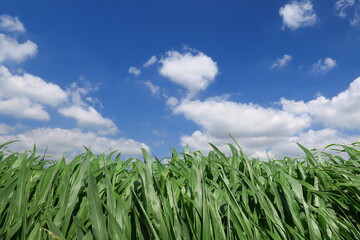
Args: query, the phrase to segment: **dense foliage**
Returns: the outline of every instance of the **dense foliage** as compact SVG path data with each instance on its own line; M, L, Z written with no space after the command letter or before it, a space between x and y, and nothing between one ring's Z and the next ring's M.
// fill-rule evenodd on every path
M186 150L181 154L173 149L171 158L161 162L143 150L144 161L135 159L121 160L119 155L94 155L89 150L68 162L63 159L56 161L50 161L37 154L35 149L23 153L6 151L7 143L0 146L0 239L252 239L360 239L360 144L329 146L338 148L339 154L331 155L325 152L310 151L299 145L303 149L305 157L297 159L287 158L280 160L261 161L257 159L249 159L240 148L229 145L232 152L228 157L213 146L213 150L206 157L199 152L190 152Z

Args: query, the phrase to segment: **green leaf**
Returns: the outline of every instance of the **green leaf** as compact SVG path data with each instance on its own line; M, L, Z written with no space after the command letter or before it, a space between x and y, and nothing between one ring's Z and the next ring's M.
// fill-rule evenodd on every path
M104 215L102 209L102 203L98 194L97 185L95 179L89 165L88 176L88 195L87 193L88 201L88 207L89 215L92 225L94 236L96 240L104 240L108 239L107 236L107 232Z

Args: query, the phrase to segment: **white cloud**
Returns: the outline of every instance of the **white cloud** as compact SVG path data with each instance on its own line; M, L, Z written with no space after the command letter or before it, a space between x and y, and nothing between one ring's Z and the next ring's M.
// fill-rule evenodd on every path
M337 15L342 19L349 18L349 21L351 25L355 26L360 24L360 1L356 0L338 0L335 4L335 10L337 11Z
M323 150L323 148L331 144L349 144L358 141L360 136L352 135L354 136L349 136L335 129L327 128L319 130L311 130L311 129L296 136L291 137L285 141L279 142L273 146L272 153L278 156L290 156L303 155L302 150L295 143L297 142L308 148L315 148L319 150Z
M179 100L177 98L173 97L169 97L166 102L167 105L171 107L172 107L176 106L179 102Z
M213 101L218 102L227 101L229 98L230 100L231 94L221 94L223 95L214 96L207 98L207 101Z
M146 62L145 62L143 66L146 67L148 67L152 65L157 62L157 57L155 56L150 57Z
M14 130L15 128L5 124L1 123L0 124L0 135L2 134L4 134L2 135L7 134Z
M98 103L98 99L87 96L90 91L97 90L91 84L85 83L86 87L80 87L74 82L70 88L65 91L57 85L53 83L45 81L41 78L25 72L20 69L15 73L10 72L2 63L13 62L20 62L37 53L37 45L29 40L21 44L14 38L0 33L0 114L8 115L13 117L40 120L50 120L50 115L45 109L45 105L49 105L56 108L59 113L66 117L74 118L79 126L85 128L93 128L88 132L78 129L42 128L34 129L19 133L19 128L10 126L0 123L0 142L18 139L24 141L13 145L22 150L31 148L34 142L44 151L48 147L48 153L52 153L60 155L64 152L84 152L83 146L91 147L94 153L101 153L111 148L114 150L120 150L123 154L137 155L141 152L140 147L148 149L150 148L144 144L131 139L119 138L116 139L102 136L108 134L113 134L117 132L117 128L113 121L104 117L88 103ZM24 32L25 28L17 18L13 18L3 15L0 18L0 27L6 31L19 32ZM140 70L136 68L130 68L129 72L136 75L140 75ZM19 134L9 135L15 131Z
M155 85L151 82L149 81L145 81L144 83L150 90L152 94L153 95L157 97L159 97L160 91L160 87Z
M337 130L327 128L320 130L309 130L301 133L296 136L286 137L274 137L270 136L258 137L250 137L234 136L237 142L245 151L245 153L252 157L258 157L263 160L274 157L278 159L285 157L296 157L305 155L299 146L295 143L299 143L308 148L322 150L327 146L334 143L341 144L349 144L360 140L360 135L355 135L349 136ZM200 131L196 131L191 135L185 135L181 136L181 146L190 146L192 150L199 150L205 154L213 148L207 143L211 143L228 155L230 150L227 144L235 144L230 137L218 138L206 133Z
M27 73L19 74L13 74L5 67L0 65L0 113L20 118L24 118L42 120L49 120L50 116L44 109L43 103L55 107L63 106L57 111L65 117L70 117L75 118L79 126L86 127L97 127L101 133L106 134L115 133L118 129L110 119L102 117L101 114L87 104L83 99L83 95L87 94L92 90L92 86L84 87L80 87L74 82L66 92L57 85L47 82L36 76Z
M163 137L166 136L167 136L167 132L165 130L161 130L153 129L151 131L154 135Z
M312 0L305 0L301 1L292 1L284 6L280 8L279 13L282 18L283 22L283 27L287 27L294 30L303 27L311 26L315 24L317 20L317 17L315 12L313 9L313 5L311 1Z
M353 26L358 26L360 23L360 4L358 5L357 6L354 13L353 19L350 20L350 24Z
M165 56L159 61L162 65L158 72L162 75L167 78L171 81L180 85L184 87L188 90L190 95L194 95L199 91L206 89L208 85L212 82L216 76L218 72L217 64L209 57L202 53L194 55L190 52L182 54L176 51L168 51Z
M14 97L16 98L11 98L6 100L2 100L0 97L0 114L3 114L19 118L24 118L38 120L49 120L50 118L49 114L45 111L43 106L40 104L33 102L27 98L21 97Z
M114 139L100 136L96 133L92 132L84 132L79 129L44 128L38 128L14 135L0 135L0 142L4 142L12 140L22 140L22 142L12 144L10 147L17 151L30 150L35 142L40 152L44 152L47 148L47 153L52 155L59 156L66 152L69 153L83 153L86 151L82 146L89 147L93 153L99 154L110 151L118 150L123 154L130 155L132 156L141 154L141 148L150 149L146 144L129 139L122 138Z
M102 107L103 107L101 102L96 98L85 96L87 95L91 92L97 91L99 89L99 85L97 84L93 84L89 82L81 80L81 85L83 86L79 86L78 82L73 82L70 86L66 91L69 97L71 106L72 105L81 106L85 107L88 106L88 103L95 104L99 104L101 108Z
M99 128L102 134L112 134L117 132L117 128L115 124L110 119L106 118L105 118L97 111L92 107L88 106L89 107L85 107L77 106L73 105L73 106L61 108L57 111L61 114L66 117L70 117L75 119L77 122L78 126L87 127L94 127Z
M356 0L338 0L335 4L335 9L337 10L338 14L341 18L345 18L347 14L345 13L347 12L345 12L347 8L351 7L355 4Z
M217 137L205 132L200 131L196 131L191 135L184 135L180 138L182 147L188 145L194 150L199 150L205 153L213 149L211 147L208 143L212 143L213 144L222 151L226 153L230 152L229 148L227 144L229 143L234 145L235 144L232 139L228 136ZM275 143L286 140L288 138L286 137L273 136L267 137L269 136L255 137L244 137L240 135L233 135L239 145L244 149L246 153L251 154L261 151L268 152L267 148L271 147Z
M328 58L323 59L319 59L318 62L312 65L312 72L315 73L325 73L329 71L337 66L337 64L336 60L333 59L328 57Z
M208 143L212 143L222 151L227 152L228 150L226 143L230 142L230 139L222 138L216 138L197 130L191 135L182 135L180 139L181 144L183 147L187 146L187 145L191 147L191 150L198 150L205 153L211 150L213 150L212 149Z
M287 65L287 64L291 62L292 58L292 56L287 54L284 54L282 58L278 58L271 66L270 68L276 68L280 69Z
M28 40L24 43L20 43L15 39L8 37L4 34L0 34L0 63L7 61L21 62L25 60L27 58L33 56L37 54L37 45L34 43Z
M81 87L80 88L76 82L73 82L70 87L70 88L67 89L67 93L69 96L73 105L81 106L85 106L88 104L83 100L83 96L88 94L89 93L89 89Z
M178 114L182 114L188 119L193 121L202 127L206 132L212 136L219 138L227 137L227 133L230 133L236 136L249 137L276 136L290 136L309 126L311 122L309 117L305 114L295 116L294 114L270 108L264 108L258 105L252 104L246 104L223 100L217 101L213 99L208 99L204 101L184 101L173 109L174 113Z
M220 98L211 98L204 101L191 101L185 100L177 106L172 109L175 114L182 114L188 119L193 121L201 127L202 131L196 131L191 135L183 135L181 138L181 145L189 145L195 150L199 149L206 152L211 150L208 141L214 144L222 150L229 150L225 143L232 142L227 133L232 134L238 141L240 145L245 148L247 152L255 153L257 151L266 149L270 146L277 142L283 141L307 128L311 123L311 119L305 114L297 115L270 108L264 108L260 106L252 104L243 104L230 101Z
M5 67L0 65L0 98L7 98L18 97L27 98L33 101L53 106L57 106L66 100L67 96L66 92L61 89L58 85L51 83L46 82L42 79L36 76L27 73L23 73L22 75L13 74Z
M0 65L0 113L18 118L24 118L38 120L50 120L50 115L45 110L43 104L50 105L54 107L65 101L67 98L67 94L56 84L46 82L42 79L36 76L23 72L16 74L11 73L5 66ZM9 61L20 62L37 53L37 45L31 41L27 41L19 44L17 40L0 33L0 63ZM21 31L21 27L20 23L16 18L12 18L6 15L2 15L0 18L2 28L7 27L7 31Z
M360 77L351 83L349 88L330 99L320 96L313 100L308 102L281 99L282 110L271 108L266 108L253 104L236 103L219 97L209 98L203 101L195 101L183 100L179 103L170 106L175 114L182 114L185 118L194 122L201 127L190 135L182 135L180 141L183 146L189 145L194 150L200 150L205 153L212 149L207 142L215 144L223 151L229 154L229 149L226 143L233 143L228 133L235 137L238 143L252 156L258 156L265 160L267 156L281 158L285 156L293 157L304 154L295 142L299 142L306 147L321 149L330 144L337 143L349 144L360 140L360 135L355 133L345 133L341 129L360 130L360 110L358 106L360 101ZM324 129L315 130L310 127L316 123L324 124Z
M26 31L24 26L19 20L17 17L12 17L6 14L2 15L0 15L0 29L3 30L11 32L24 32Z
M141 70L133 66L131 66L128 71L129 73L134 75L135 76L139 76L141 74Z
M19 118L25 118L39 120L49 120L50 118L49 114L44 109L43 103L55 107L67 100L67 94L57 84L49 83L38 77L27 73L21 70L16 74L11 73L5 66L0 65L0 114L3 114ZM0 33L0 63L11 61L16 62L20 62L37 53L37 45L31 41L27 41L23 43L20 43L15 39ZM0 28L10 31L25 31L22 24L17 18L13 18L7 15L0 15Z
M98 133L105 134L115 134L118 130L116 126L113 121L109 119L102 116L93 106L89 106L89 102L93 104L98 102L98 100L91 97L87 96L91 91L95 91L98 89L98 85L94 85L88 82L83 82L84 86L80 87L77 82L73 82L70 87L66 90L70 100L63 104L57 111L63 116L75 119L77 123L77 126L83 127L87 127L98 130ZM103 105L99 102L100 106Z
M360 100L360 76L350 84L349 88L335 96L330 99L320 96L313 100L307 102L301 101L296 101L285 99L281 99L281 103L284 111L285 111L297 114L310 114L316 122L324 123L323 124L328 127L334 127L352 129L360 129L360 110L359 106Z

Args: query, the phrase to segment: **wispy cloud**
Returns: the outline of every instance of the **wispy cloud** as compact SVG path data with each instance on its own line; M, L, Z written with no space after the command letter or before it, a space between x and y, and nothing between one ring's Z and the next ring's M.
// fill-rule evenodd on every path
M304 0L302 1L293 1L280 8L279 13L282 18L283 22L283 28L287 27L293 30L303 27L311 26L315 24L317 20L317 16L313 8L313 3L309 0Z
M281 69L282 68L291 62L293 58L291 55L285 54L284 54L282 58L275 59L277 60L269 67L272 68L272 69L275 68Z
M338 0L335 4L335 9L337 13L338 16L344 19L346 18L350 18L349 19L350 24L354 26L360 24L360 1L356 0Z
M358 4L355 9L354 12L353 18L350 20L350 24L354 26L356 26L360 25L360 4Z
M145 62L143 66L146 67L148 67L156 63L157 61L157 57L155 56L150 57L146 62Z
M179 100L177 98L173 97L169 97L166 102L167 105L171 107L173 107L177 105L178 103L179 105Z
M337 65L337 61L331 58L328 57L324 59L319 59L317 63L313 64L312 67L311 71L314 73L318 73L322 74L327 72L336 67Z
M153 95L157 97L159 97L160 91L160 87L155 85L151 82L149 81L145 81L144 83L150 90L152 94Z
M128 71L129 73L135 76L139 76L141 74L141 70L136 67L132 66L131 66Z
M345 13L347 12L345 12L347 8L351 7L355 4L356 0L338 0L335 4L335 9L337 10L338 16L343 17L341 18L345 18L347 14Z
M0 134L7 134L14 130L15 128L16 127L12 127L6 124L0 123Z

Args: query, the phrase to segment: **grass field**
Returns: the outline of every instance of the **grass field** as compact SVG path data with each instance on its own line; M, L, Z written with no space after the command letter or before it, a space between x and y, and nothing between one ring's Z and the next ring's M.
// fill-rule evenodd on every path
M212 150L206 157L199 152L186 151L179 153L173 148L170 158L163 163L143 150L144 160L131 159L123 160L115 152L108 155L96 155L84 150L84 154L76 156L71 162L62 159L51 161L36 153L36 149L22 153L7 151L7 143L0 146L0 239L173 239L356 239L360 239L360 142L349 145L333 145L328 148L337 149L332 156L327 152L311 151L300 145L304 152L304 157L299 159L285 158L281 160L270 160L266 162L248 158L239 146L229 145L232 153L227 157L214 146Z

